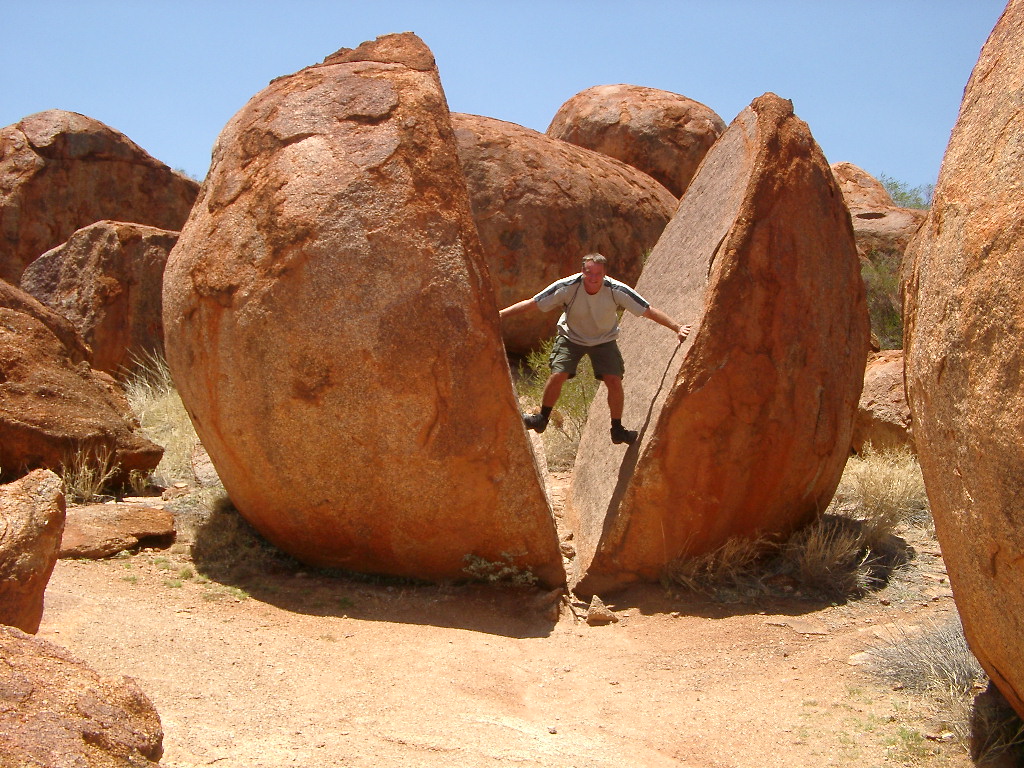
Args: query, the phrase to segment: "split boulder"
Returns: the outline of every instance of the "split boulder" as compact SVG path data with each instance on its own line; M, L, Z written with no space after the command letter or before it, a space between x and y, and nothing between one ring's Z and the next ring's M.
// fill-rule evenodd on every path
M575 95L560 107L547 130L548 135L620 160L651 176L664 186L677 198L683 195L703 157L726 128L725 122L707 106L679 94L653 88L624 84L591 87Z
M51 471L38 470L22 478L0 487L0 625L9 625L30 633L37 632L42 617L45 590L56 561L65 519L65 502L60 478Z
M599 397L592 406L577 458L567 515L576 534L577 594L601 593L636 580L656 581L672 560L713 550L731 538L782 535L812 520L829 503L845 467L868 347L868 320L850 219L829 167L805 123L793 114L791 102L765 93L739 115L707 155L673 219L651 255L636 289L654 305L693 329L685 345L655 322L626 317L619 344L626 364L624 424L641 432L638 441L628 448L609 442L607 405Z
M156 160L124 135L91 118L72 112L52 110L31 115L0 130L0 278L17 284L25 267L45 252L67 241L76 230L100 220L136 222L174 231L180 230L198 193L198 183Z
M163 273L167 257L177 240L178 233L134 223L102 221L77 230L67 242L45 253L27 267L21 278L21 288L71 321L93 350L92 367L117 376L134 367L135 361L153 355L163 357L163 335L161 302Z
M1024 204L1019 183L1024 170L1024 107L1021 100L1021 83L1024 79L1024 1L1011 0L986 42L966 88L958 118L945 154L928 218L908 250L909 275L905 295L907 385L918 453L936 530L968 643L986 672L1018 714L1024 717L1024 589L1024 518L1020 509L1024 491L1024 378L1024 269Z
M67 651L50 642L26 634L14 628L0 626L0 678L2 682L3 704L0 708L0 767L47 768L51 766L71 766L87 768L156 768L163 753L163 731L157 710L132 678L101 676Z
M203 444L236 507L271 543L310 564L428 579L461 578L470 559L515 565L553 587L565 582L555 526L519 415L500 335L497 311L456 150L452 125L432 54L414 34L384 36L273 82L230 120L216 143L210 173L165 271L164 316L168 363Z
M163 453L161 448L142 436L123 390L109 375L90 369L87 363L74 361L67 349L43 322L28 314L0 306L0 467L6 475L18 475L36 468L59 469L82 461L96 467L107 465L115 468L115 479L126 479L133 470L146 474L156 467Z
M580 270L583 256L596 252L607 256L616 276L632 285L640 275L645 254L651 250L673 213L677 202L670 193L646 174L604 155L562 142L518 125L486 117L458 114L452 116L460 161L466 178L473 214L486 258L499 309L530 297L554 281ZM507 350L522 356L556 333L557 313L528 313L505 320L502 330Z

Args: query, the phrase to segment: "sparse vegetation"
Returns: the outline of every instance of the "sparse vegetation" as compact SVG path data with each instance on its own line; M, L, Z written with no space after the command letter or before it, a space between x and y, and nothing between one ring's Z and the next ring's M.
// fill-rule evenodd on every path
M534 586L537 582L537 578L529 569L515 565L516 556L507 552L501 552L502 561L491 561L468 553L464 558L465 564L463 571L471 580L494 584L501 584L517 586Z
M900 276L903 254L895 251L872 250L862 262L861 274L865 284L867 304L871 329L878 340L881 349L901 349L903 345L903 325L901 299Z
M878 176L878 180L885 188L897 206L908 208L929 209L934 191L934 184L927 184L911 187L906 183L883 173Z
M166 361L158 355L151 353L134 358L135 366L125 382L127 396L133 411L139 419L144 435L164 448L164 455L152 476L159 485L170 486L176 481L195 479L191 464L192 455L199 443L199 439L174 384Z
M111 451L101 448L93 451L81 446L70 453L68 459L61 467L59 473L63 481L65 497L75 503L89 503L101 498L118 472L118 468L113 464Z
M906 563L909 556L905 542L894 534L903 525L922 525L930 518L917 458L907 451L881 452L866 450L862 457L851 457L831 506L818 520L781 542L766 538L730 540L714 551L694 557L684 557L668 565L663 576L667 585L707 595L721 601L755 600L770 594L799 594L811 598L852 599L885 585L893 571Z

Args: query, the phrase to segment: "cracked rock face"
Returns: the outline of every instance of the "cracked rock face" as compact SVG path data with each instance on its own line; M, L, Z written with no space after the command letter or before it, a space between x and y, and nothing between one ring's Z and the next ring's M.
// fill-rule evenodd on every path
M158 161L120 133L91 118L72 112L52 110L28 116L14 125L0 129L0 278L17 284L25 267L45 252L65 242L76 230L101 220L136 222L174 231L179 230L188 215L198 190L198 183Z
M849 216L834 177L806 125L792 113L792 103L767 93L742 112L713 147L649 259L637 287L654 306L694 328L682 348L672 333L652 322L626 317L619 342L626 365L624 425L640 431L639 441L628 448L609 443L607 406L599 397L593 404L577 457L567 514L576 533L578 594L600 592L635 580L655 581L674 558L712 551L730 538L786 533L811 520L831 499L846 462L868 347L868 321L864 290Z
M231 119L215 145L211 171L165 270L164 321L168 359L180 393L217 471L239 511L271 542L305 562L351 570L435 579L463 577L466 557L528 569L551 586L565 582L554 524L518 411L501 342L497 312L455 147L451 121L432 55L414 34L385 36L274 82Z
M1024 717L1024 654L1020 651L1024 624L1024 519L1021 514L1024 416L1024 354L1021 256L1024 240L1020 181L1024 168L1024 113L1019 89L1024 75L1024 2L1011 1L987 41L966 88L959 114L942 165L929 216L907 250L909 273L905 289L905 340L907 393L914 422L915 439L936 529L967 640L982 666L1017 712Z

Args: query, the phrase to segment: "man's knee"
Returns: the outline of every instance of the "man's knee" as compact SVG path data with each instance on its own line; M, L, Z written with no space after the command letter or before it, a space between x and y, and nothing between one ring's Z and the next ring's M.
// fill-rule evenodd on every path
M623 386L622 383L622 377L620 376L605 374L602 378L602 380L610 391L621 391Z

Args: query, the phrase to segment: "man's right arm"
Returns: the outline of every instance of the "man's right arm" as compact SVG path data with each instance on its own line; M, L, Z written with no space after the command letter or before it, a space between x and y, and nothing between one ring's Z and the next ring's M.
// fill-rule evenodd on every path
M499 315L502 319L528 311L532 308L539 309L535 300L531 297L505 308L499 311Z

